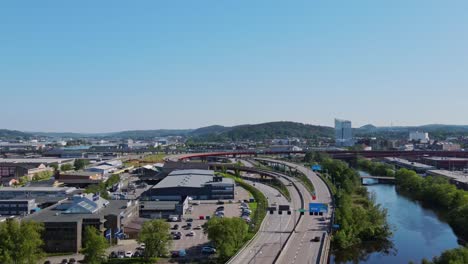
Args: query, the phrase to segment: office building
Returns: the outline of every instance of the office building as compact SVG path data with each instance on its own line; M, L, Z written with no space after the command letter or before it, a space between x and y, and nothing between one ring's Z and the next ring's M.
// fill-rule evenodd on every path
M87 194L85 195L76 195L58 204L26 217L25 219L39 222L44 224L43 241L44 239L44 248L46 252L60 253L79 252L82 247L83 240L82 236L86 227L91 226L97 229L101 234L109 239L121 239L125 237L125 233L124 226L139 216L139 207L137 201L116 200L108 201L95 194Z
M352 125L351 121L338 119L335 119L335 138L336 146L339 147L346 147L353 146L354 144L353 136Z

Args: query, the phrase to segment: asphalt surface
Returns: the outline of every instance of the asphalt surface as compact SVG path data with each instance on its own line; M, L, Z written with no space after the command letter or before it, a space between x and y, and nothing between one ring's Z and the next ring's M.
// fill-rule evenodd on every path
M321 241L322 241L322 235L325 235L325 242L328 238L328 234L327 231L330 224L330 218L332 210L331 203L332 202L331 195L325 183L313 172L309 169L303 166L288 162L269 159L260 159L273 162L281 163L294 168L303 173L309 178L314 186L316 196L316 200L312 200L311 194L308 191L301 183L297 185L304 195L306 209L308 209L308 203L324 203L329 204L329 210L328 215L320 216L311 216L307 213L304 215L303 220L298 226L292 237L281 254L278 263L320 263L319 255L320 247L322 242L311 242L314 237L319 236Z
M241 264L248 263L273 263L281 249L286 242L287 238L293 230L295 223L298 219L300 215L292 213L290 216L285 212L280 216L277 211L273 214L267 214L256 238L246 247L237 254L229 263L237 263ZM288 187L291 194L291 203L275 189L269 186L256 182L255 187L263 193L268 199L270 206L275 205L289 205L293 208L299 208L301 204L299 195L294 187ZM253 167L253 165L249 162L244 160L240 160L244 166ZM279 178L287 184L287 180ZM246 181L248 183L252 184L254 182Z

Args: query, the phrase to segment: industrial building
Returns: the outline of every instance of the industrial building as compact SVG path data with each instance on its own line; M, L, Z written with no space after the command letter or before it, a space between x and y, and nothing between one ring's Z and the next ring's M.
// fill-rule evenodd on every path
M396 166L398 168L404 168L413 170L417 172L418 173L425 173L429 170L431 170L435 169L435 167L430 165L425 164L411 161L399 158L393 157L388 157L384 159L384 163L392 164Z
M445 157L444 157L425 157L422 159L424 163L432 166L438 169L449 170L461 170L468 169L468 158Z
M70 171L66 172L60 172L56 175L55 179L63 183L68 186L70 186L82 188L86 187L92 184L98 184L103 181L103 177L101 173L97 172L81 171Z
M32 180L35 174L46 171L53 171L54 168L48 167L44 164L40 163L20 163L8 162L0 163L0 185L9 186L12 180L18 181L22 177L27 177Z
M183 201L188 195L194 199L203 200L230 199L234 199L234 189L235 185L232 179L215 176L214 171L208 170L201 170L194 169L190 170L177 170L172 172L157 184L148 190L142 195L146 200L159 201Z
M187 198L182 201L140 201L140 217L146 218L157 219L167 219L171 216L176 215L179 217L183 216L186 211L187 211L189 207L188 198Z
M450 183L451 183L457 186L457 188L463 189L468 191L468 172L467 170L463 171L457 171L437 170L432 170L428 171L428 175L439 176L449 179Z

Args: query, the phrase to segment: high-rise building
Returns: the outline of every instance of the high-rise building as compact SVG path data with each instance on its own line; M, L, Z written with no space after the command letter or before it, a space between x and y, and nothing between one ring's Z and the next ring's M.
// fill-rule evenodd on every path
M420 141L421 143L425 143L429 142L429 134L427 132L413 131L409 133L409 141Z
M353 146L354 144L352 126L351 121L338 119L335 119L335 138L336 146L343 147L349 146Z

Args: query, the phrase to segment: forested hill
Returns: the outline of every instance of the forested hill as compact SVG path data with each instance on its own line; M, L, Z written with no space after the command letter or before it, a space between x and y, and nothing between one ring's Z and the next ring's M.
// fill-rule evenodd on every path
M288 138L295 137L309 139L320 137L333 137L333 128L329 127L304 124L294 122L283 121L279 122L274 122L251 125L243 125L231 127L223 127L217 126L212 128L214 132L205 134L191 135L194 141L228 141L259 140L279 138Z
M31 134L15 130L1 129L0 130L0 139L27 139L31 137L32 136Z

